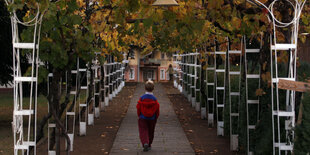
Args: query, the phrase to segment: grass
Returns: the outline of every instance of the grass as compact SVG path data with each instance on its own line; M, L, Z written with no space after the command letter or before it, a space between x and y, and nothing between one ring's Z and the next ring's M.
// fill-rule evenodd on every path
M9 154L14 154L13 149L13 135L11 125L11 123L13 119L13 110L14 106L13 102L14 102L13 96L13 92L0 92L0 155ZM43 117L44 116L48 113L48 102L45 96L41 95L37 98L38 105L37 108L38 113L37 118L38 118L37 123L39 123ZM24 106L23 104L24 109L28 108L29 106L29 97L25 97L23 100ZM81 102L86 100L86 96L85 91L82 91L80 95L81 95L81 99L80 97ZM63 95L61 99L61 102L63 102L65 96ZM24 120L26 126L28 121L27 122L25 118ZM71 95L70 99L71 101L73 97ZM44 131L45 133L48 131Z
M0 102L1 100L0 107L0 122L10 122L12 121L13 111L14 104L12 103L14 102L13 97L13 93L11 92L1 92L0 95ZM38 104L37 109L38 107L38 118L39 118L47 113L47 109L48 105L47 99L42 95L40 95L37 100ZM29 107L29 97L27 97L23 99L24 107Z
M13 134L12 132L11 123L13 119L13 110L14 106L13 101L13 92L0 92L0 143L0 155L5 154L13 154ZM40 118L47 114L47 110L48 104L47 99L42 95L41 94L38 98L38 121L40 121ZM23 99L24 107L29 107L29 97Z

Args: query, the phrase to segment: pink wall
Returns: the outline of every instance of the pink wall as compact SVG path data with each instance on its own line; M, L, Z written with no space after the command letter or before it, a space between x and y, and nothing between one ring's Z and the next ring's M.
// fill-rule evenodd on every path
M170 73L166 72L168 68L169 67L158 67L158 79L159 77L158 81L163 82L169 81L166 79L167 78L167 74L168 74ZM161 80L160 77L160 70L163 69L165 70L165 76L164 80Z
M166 79L168 75L168 72L166 72L168 68L169 67L161 67L159 66L156 73L156 70L155 73L155 81L162 82L167 82L168 80ZM134 68L135 72L135 76L133 80L130 80L129 77L130 70L125 71L125 81L128 82L138 82L138 66L136 65L130 65L130 68ZM160 80L160 70L163 69L165 70L165 78L164 80ZM139 78L139 82L144 82L143 79L143 70L140 69Z
M137 79L138 75L138 66L136 65L130 65L129 67L134 69L135 75L134 79L133 80L129 79L130 70L125 71L125 81L128 82L137 82L138 77Z

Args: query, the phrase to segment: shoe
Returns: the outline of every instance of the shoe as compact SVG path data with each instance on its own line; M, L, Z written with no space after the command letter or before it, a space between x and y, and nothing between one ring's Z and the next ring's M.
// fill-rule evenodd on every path
M151 150L151 146L149 146L148 149L149 152Z
M143 151L146 152L149 150L149 145L148 144L144 144L143 147L144 148Z

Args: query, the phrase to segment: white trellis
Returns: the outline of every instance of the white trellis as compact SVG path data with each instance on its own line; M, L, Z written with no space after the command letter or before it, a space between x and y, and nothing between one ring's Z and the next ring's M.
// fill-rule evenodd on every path
M210 126L214 126L214 122L215 106L215 75L216 59L215 52L207 52L207 63L206 74L207 100L208 118L208 125ZM211 76L209 76L209 74L211 71Z
M183 66L184 66L182 62L183 56L185 55L175 54L173 55L174 59L174 62L173 62L175 65L173 69L174 71L174 85L181 93L183 90L182 86L183 78Z
M259 58L260 54L259 55L261 47L262 49L262 45L261 43L259 48L249 48L247 42L246 37L244 37L244 41L245 53L244 55L245 61L244 61L246 77L245 85L246 89L246 106L247 128L247 153L249 154L253 154L254 149L253 148L253 144L252 144L254 136L254 132L256 128L256 125L259 119L259 105L260 101L259 100L259 96L256 95L256 90L260 88L260 65L258 61L257 63L257 58Z
M185 64L187 68L187 87L188 93L187 91L188 96L187 96L189 103L190 101L193 108L194 106L194 104L192 102L192 96L193 92L192 90L193 80L192 75L193 77L193 70L190 64L194 63L193 62L192 56L188 54L185 55L185 56L187 60L187 63Z
M123 86L122 87L123 81L123 72L124 68L122 63L118 62L117 64L116 73L116 82L117 80L116 87L116 94L115 92L116 96L121 90Z
M174 75L174 87L177 88L181 93L180 86L181 86L180 81L181 77L180 75L180 71L181 71L179 63L180 63L179 59L180 55L178 54L173 54L173 59L174 67L173 65Z
M69 90L70 92L70 100L72 96L73 97L72 102L73 106L71 105L66 107L66 117L65 119L66 129L68 136L70 139L70 151L73 151L74 138L75 128L76 110L77 97L79 84L79 58L77 58L77 62L76 67L75 69L71 70L71 78L69 81L68 76L69 73L66 74L66 82L67 88L68 90L68 85L71 80L71 89ZM65 143L65 144L67 148L67 143ZM69 108L74 107L71 109Z
M242 42L243 40L241 38L239 48L231 49L230 44L228 44L228 74L229 94L229 104L230 124L230 149L233 150L237 150L238 148L238 135L239 109L240 101L241 81L241 70L242 62L241 64L242 58ZM231 83L235 83L238 82L236 86Z
M107 59L108 63L105 65L107 65L108 73L107 77L108 75L109 94L109 100L112 100L113 96L113 90L114 92L113 87L113 73L114 73L113 69L115 64L112 56L108 56L108 61Z
M196 83L195 76L195 65L194 67L195 61L195 56L190 53L188 54L189 60L189 64L187 64L189 68L189 80L190 78L189 84L190 82L189 87L190 96L189 94L189 100L191 103L192 107L195 107L195 92L196 94L195 87L196 89L195 84Z
M79 135L81 136L85 136L86 134L86 130L87 130L86 126L87 122L88 106L87 100L88 96L89 81L90 79L88 71L86 66L79 66L79 80L80 94L78 98L79 108ZM85 96L85 100L83 100L81 101L83 93ZM84 108L86 112L81 112ZM84 67L86 68L83 68Z
M187 98L188 94L188 66L186 65L187 63L187 56L186 58L185 54L181 54L180 57L181 55L181 61L180 65L182 66L182 72L181 70L182 76L182 87L183 85L182 90L183 93Z
M55 122L51 122L50 118L49 120L48 118L48 155L56 155L56 150L50 147L51 138L54 137L54 142L55 140L55 136L53 136L54 131L55 133L56 126ZM47 82L47 92L49 95L50 91L50 87L53 76L53 73L49 73L48 75ZM48 114L50 111L50 103L48 103ZM61 88L61 85L60 86Z
M224 113L225 97L226 73L226 51L215 51L215 58L216 56L215 65L215 75L216 73L215 80L215 85L216 93L215 91L216 105L217 125L217 135L225 136L224 135ZM221 76L222 74L222 78Z
M113 64L111 58L112 60L112 56L107 56L107 58L105 59L107 59L105 64L104 65L104 72L105 76L104 74L105 80L105 106L108 106L109 105L109 101L112 100L112 86L113 86L111 82L112 81L111 77L112 79L112 66Z
M108 106L110 100L118 94L122 89L125 85L124 76L125 76L124 71L125 73L125 66L128 62L128 60L123 60L122 63L118 62L115 62L114 57L115 56L107 56L107 58L106 62L103 67L105 85L104 83L105 95L104 96L105 102L105 106Z
M125 53L124 55L124 60L122 62L121 67L121 71L120 78L121 82L119 88L120 86L120 92L122 90L125 85L125 67L129 62L129 61L125 59L126 57Z
M189 97L192 104L192 107L196 107L196 86L198 77L197 76L197 58L199 53L189 53L190 63L186 65L188 65L190 69L189 68L190 73L189 71L190 83L190 92L191 96ZM200 106L199 107L200 109Z
M204 67L207 67L206 64L202 64L206 62L202 62L200 66L201 66L199 73L200 71L200 89L203 90L204 88L204 91L200 91L199 93L200 97L200 109L201 107L200 111L201 111L200 113L201 119L206 119L207 117L207 89L206 85L207 87L206 78L206 69L204 72ZM202 57L206 58L206 53L199 56L202 58Z
M100 102L101 106L100 104L101 108L100 106L101 111L105 111L105 105L106 107L105 102L105 69L104 65L101 65L100 68L100 77L101 75L100 82L100 98L101 104Z
M100 108L104 109L103 108L103 106L101 106L100 90L101 80L100 81L101 76L100 74L101 70L100 61L99 63L98 56L102 53L98 52L100 53L95 53L96 55L95 59L92 62L92 69L94 74L93 87L93 98L94 112L94 116L95 118L99 118L100 114Z
M189 102L191 102L191 69L189 65L191 62L191 58L188 54L184 54L185 62L184 61L186 80L185 82L186 86L186 92L187 96L186 96Z
M89 94L92 95L90 99L87 103L87 124L90 125L94 125L95 109L94 94ZM94 78L96 77L93 77L93 81L92 82L90 77L89 79L89 84L94 84ZM91 77L91 71L88 71L87 73L88 75L86 76ZM91 65L90 69L94 71L93 65L92 67ZM94 85L93 86L94 88Z
M179 54L178 64L180 69L179 72L180 74L179 75L180 79L179 84L179 91L184 94L185 94L184 89L185 91L184 80L184 68L183 61L184 63L184 58L182 54Z
M201 91L197 89L196 90L196 85L198 77L197 76L197 67L200 67L197 63L199 53L186 53L188 54L173 55L177 58L179 56L181 60L182 61L175 61L173 62L180 66L180 68L177 67L173 69L176 71L175 77L179 77L180 82L178 85L176 81L175 80L175 85L188 99L188 101L192 103L192 107L197 107L197 109L200 109L200 104L196 105L196 91Z
M271 66L271 75L272 85L271 89L272 97L272 120L273 142L273 154L278 154L292 152L293 150L294 133L295 121L295 91L287 90L286 93L279 90L278 85L279 80L282 79L293 81L296 81L296 69L297 49L298 37L299 21L302 10L307 0L284 0L292 9L293 17L290 22L282 22L278 20L275 16L275 11L274 5L280 0L275 0L267 6L257 0L254 1L260 5L268 10L270 17L270 21L273 27L273 33L270 38L271 60L270 64ZM284 75L279 75L279 71L278 56L280 52L287 52L289 56L289 69L288 74ZM278 38L280 29L290 30L290 38L285 42L281 42ZM280 135L286 135L284 139ZM282 96L286 99L282 100Z
M174 61L173 60L174 66L174 86L188 98L188 101L192 103L192 107L195 107L196 111L200 111L201 106L200 103L201 98L200 97L200 85L197 85L198 82L201 82L199 77L197 76L201 75L201 67L199 63L199 53L189 53L185 54L175 54L173 55Z
M103 68L104 72L103 70L104 74L104 100L105 106L108 106L109 104L109 69L108 60L107 58L107 62L104 63Z
M179 82L178 80L177 87L178 89L182 94L183 90L183 77L184 79L183 74L183 69L182 60L183 58L179 53L178 56L176 60L177 66L177 75Z
M196 111L200 111L201 109L201 95L200 91L201 87L201 70L202 70L199 59L200 59L200 53L194 53L194 56L193 56L195 60L194 61L194 66L193 64L195 74L194 75L194 84L195 88L194 89L195 93L194 98L195 96L194 102L195 100L194 106L195 104L195 109Z
M117 83L116 78L117 62L115 62L114 57L113 55L112 58L112 62L113 64L111 66L111 82L110 80L111 84L111 92L112 90L111 95L112 93L111 97L111 101L116 95L116 81Z
M33 148L33 153L36 154L36 143L37 121L37 97L38 77L39 55L39 47L41 24L43 16L39 7L39 4L35 4L37 5L36 13L33 19L27 22L23 22L19 20L16 14L16 9L11 12L12 39L13 49L13 73L14 81L13 79L14 91L14 101L13 120L12 125L14 136L14 154L30 154L30 149ZM31 65L31 71L30 76L26 76L22 75L21 70L21 64L20 55L23 50L29 50L33 51L29 55L29 61ZM20 41L19 30L18 31L19 25L33 28L33 38L31 42L26 43ZM23 83L29 83L30 85L29 102L27 107L23 100L24 98L23 91ZM5 0L6 4L9 5L14 4L14 0ZM23 122L27 117L28 123ZM28 126L25 129L24 125Z
M194 106L196 110L196 111L200 111L200 98L199 96L197 97L198 94L200 94L200 86L196 86L199 79L198 75L202 74L201 73L201 67L198 62L199 61L198 59L199 53L187 53L185 54L175 54L173 55L174 59L174 81L174 86L187 97L189 102L191 102L193 108Z

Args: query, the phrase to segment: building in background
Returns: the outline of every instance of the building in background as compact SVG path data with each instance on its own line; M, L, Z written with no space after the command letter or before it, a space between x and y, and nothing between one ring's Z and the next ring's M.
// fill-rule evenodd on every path
M168 82L169 80L169 74L168 69L170 64L173 65L172 54L170 55L157 51L152 52L147 55L141 56L139 51L134 51L134 58L129 58L129 63L125 73L125 78L126 82L144 82L150 79L156 82Z

